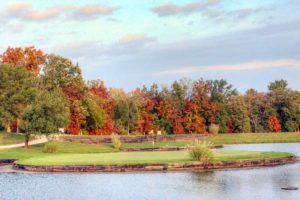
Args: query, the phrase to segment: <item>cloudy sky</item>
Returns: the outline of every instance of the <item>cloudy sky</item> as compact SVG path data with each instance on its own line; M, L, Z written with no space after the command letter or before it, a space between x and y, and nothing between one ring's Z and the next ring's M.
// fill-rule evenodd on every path
M300 89L300 0L253 0L249 1L241 0L101 0L56 0L8 1L0 0L0 49L2 53L9 46L14 47L34 45L48 53L56 53L67 57L80 64L85 79L103 79L107 86L122 87L128 90L155 82L161 85L170 83L176 79L184 77L195 79L217 79L224 78L234 85L242 92L251 87L262 91L266 91L266 85L273 80L282 78L288 80L291 88Z

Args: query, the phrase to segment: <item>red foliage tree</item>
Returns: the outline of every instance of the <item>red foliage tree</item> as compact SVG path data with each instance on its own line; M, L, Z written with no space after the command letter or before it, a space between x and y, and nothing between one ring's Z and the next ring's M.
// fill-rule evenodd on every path
M200 80L194 84L193 92L191 98L192 99L186 100L184 121L185 127L188 133L206 133L208 125L215 122L216 117L218 110L218 105L209 101L209 97L208 95L211 89L211 85L202 80Z
M206 124L205 126L205 122L204 118L199 115L199 107L191 100L187 100L186 103L184 121L184 123L186 131L191 134L192 133L205 133L207 128Z
M89 81L88 84L89 90L95 95L103 100L103 109L104 107L106 117L105 118L106 120L103 126L103 127L100 128L95 130L89 130L89 134L96 135L107 135L112 134L114 126L113 125L113 113L115 105L115 103L114 99L110 96L109 92L105 86L104 85L103 81L97 80L95 81Z
M78 110L77 108L71 107L70 110L70 122L69 126L66 131L67 132L73 135L78 135L80 131L82 122L85 120L85 116L83 115L83 111Z
M227 132L229 133L233 133L234 131L234 127L231 120L229 120L226 122Z
M274 132L281 132L281 125L280 121L277 116L273 115L269 117L268 120L268 125L270 129Z
M142 104L141 109L141 119L139 123L139 129L141 133L145 134L149 132L150 131L155 128L153 124L154 115L150 112L153 110L154 106L155 105L153 100L152 100L148 94L143 94Z
M70 122L69 126L66 130L66 132L74 135L78 135L80 131L82 122L85 120L85 116L83 108L81 106L81 100L83 99L84 95L79 86L78 86L74 83L72 83L67 86L64 86L62 89L66 97L69 99L70 103Z

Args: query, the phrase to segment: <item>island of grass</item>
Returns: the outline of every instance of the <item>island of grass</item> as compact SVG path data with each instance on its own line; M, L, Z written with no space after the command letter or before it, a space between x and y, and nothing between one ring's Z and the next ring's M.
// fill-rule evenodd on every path
M15 160L15 168L33 171L62 172L108 172L131 171L151 171L184 170L213 169L250 167L265 166L270 166L290 163L295 162L295 158L292 154L283 152L268 152L246 151L227 151L219 150L215 152L216 158L213 163L205 164L193 161L190 156L188 151L148 152L119 152L110 145L86 144L68 143L56 142L58 149L56 153L43 153L44 145L38 145L32 146L27 150L20 148L0 150L0 160Z

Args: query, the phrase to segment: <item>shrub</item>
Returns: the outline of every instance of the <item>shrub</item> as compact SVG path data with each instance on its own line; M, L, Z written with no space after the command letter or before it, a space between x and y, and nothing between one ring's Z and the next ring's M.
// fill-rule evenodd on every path
M45 143L43 150L44 153L54 153L58 151L58 144L54 142L50 142L46 144Z
M215 159L214 151L210 148L214 146L215 145L211 142L205 141L201 141L197 140L192 144L192 146L190 150L190 155L193 160L198 161L205 163L209 163L214 161Z
M113 134L111 137L112 143L114 147L115 148L119 150L121 148L121 144L122 144L119 137L118 136Z
M219 125L215 124L211 124L209 127L209 133L214 134L212 135L217 135L219 132Z

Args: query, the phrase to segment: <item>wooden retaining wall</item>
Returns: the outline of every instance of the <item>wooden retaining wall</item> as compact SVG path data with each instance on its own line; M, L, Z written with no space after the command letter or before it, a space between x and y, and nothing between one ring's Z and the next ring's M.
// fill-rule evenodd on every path
M225 169L257 167L275 166L294 163L298 160L295 156L290 156L288 157L272 159L250 160L231 161L212 163L214 164L205 164L200 162L196 162L185 164L179 164L181 163L173 164L144 164L122 165L68 165L46 166L38 166L30 165L14 164L15 169L30 171L35 172L135 172L158 171L173 171L196 170L202 170Z
M176 147L168 146L170 147L165 146L167 147L162 147L146 148L124 148L120 150L123 152L148 152L155 151L153 152L162 151L186 151L191 149L188 147ZM218 149L223 148L223 145L215 145L217 146L213 146L212 149Z
M0 166L9 165L13 164L15 161L16 160L8 159L1 159L0 162Z
M158 135L148 136L150 135L144 136L120 136L120 139L122 143L134 143L151 142L176 141L192 141L205 138L209 136L208 134L190 134L188 135ZM81 138L79 135L78 137L74 136L75 137L61 137L60 140L64 142L71 142L87 144L106 144L111 143L111 138L106 136L103 137L99 136L93 136L86 138Z

